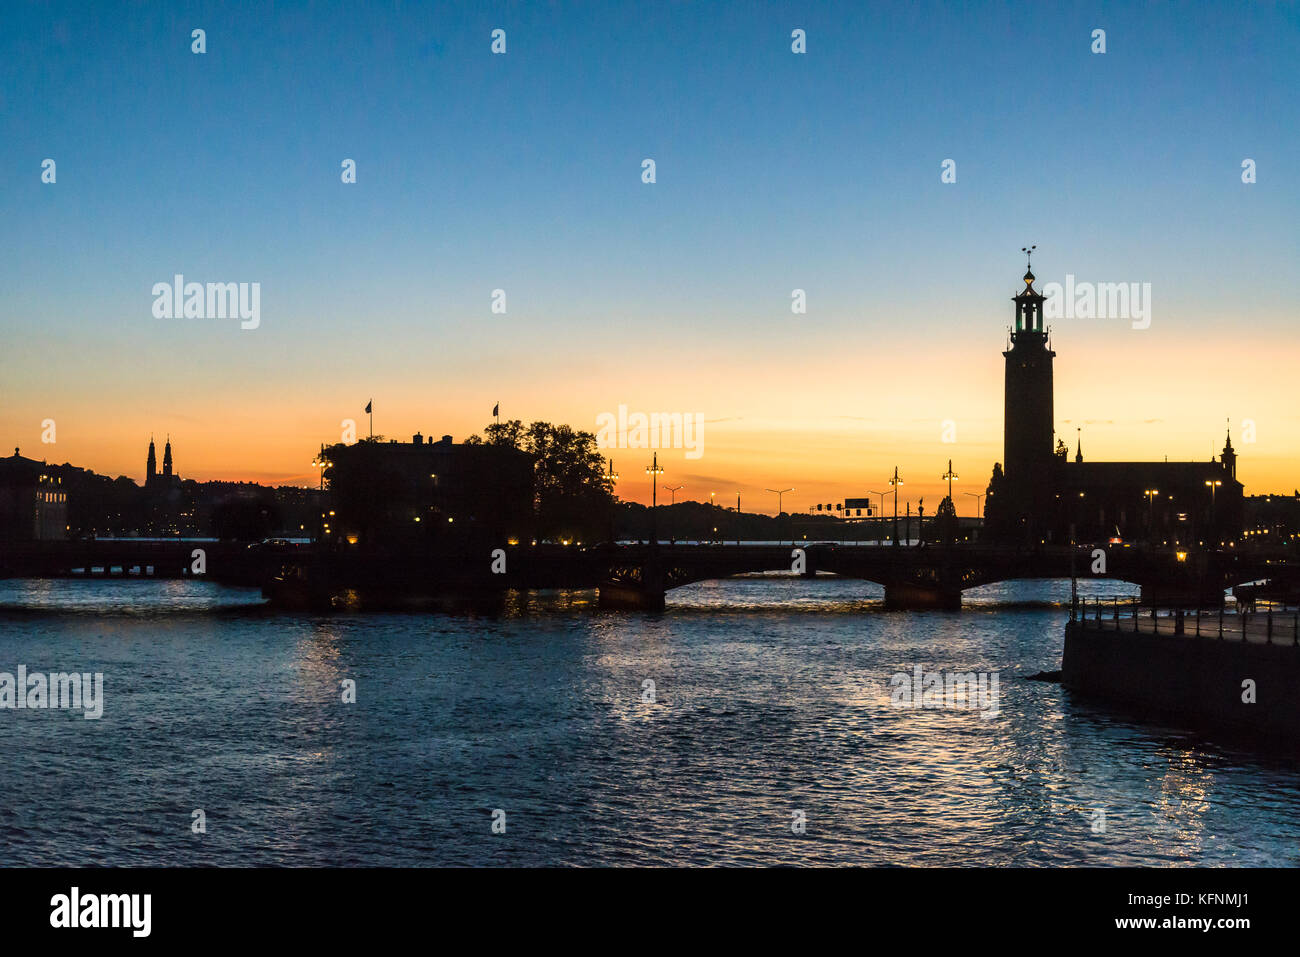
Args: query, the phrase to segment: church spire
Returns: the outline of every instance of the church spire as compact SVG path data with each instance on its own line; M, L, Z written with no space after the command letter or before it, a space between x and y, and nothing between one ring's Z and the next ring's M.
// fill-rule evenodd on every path
M147 462L146 483L150 482L154 480L157 472L157 464L155 447L153 434L151 434L148 451Z
M1077 428L1078 435L1075 462L1078 463L1083 463L1083 458L1081 448L1081 426Z
M1221 463L1231 478L1236 478L1236 453L1232 446L1230 432L1230 425L1229 423L1224 449L1223 447L1221 458Z
M173 471L173 461L169 435L168 434L165 448L163 464L163 478L171 478Z

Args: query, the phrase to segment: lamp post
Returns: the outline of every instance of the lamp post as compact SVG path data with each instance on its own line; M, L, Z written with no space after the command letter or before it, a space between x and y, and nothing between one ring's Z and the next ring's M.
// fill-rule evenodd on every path
M322 442L318 456L314 458L311 464L312 466L320 469L320 481L319 490L323 492L323 474L324 470L329 464L325 458L325 449Z
M898 546L898 510L897 506L898 486L904 484L898 473L898 467L896 466L893 477L887 480L893 491L894 501L893 534L894 545Z
M1211 489L1211 514L1210 519L1211 531L1217 534L1217 527L1215 509L1215 495L1217 488L1222 485L1222 480L1206 480L1205 485Z
M877 515L877 542L879 542L879 533L880 523L883 519L883 499L887 492L881 492L874 490L869 490L868 495L877 495L880 499L880 506Z
M737 505L736 509L737 515L737 545L741 545L741 494L739 490L737 492Z
M614 487L619 478L619 474L614 469L614 461L611 457L609 461L609 469L606 478L611 496L613 498ZM610 541L611 545L615 545L617 541L616 532L616 511L611 502L610 521Z
M645 473L652 476L652 544L657 544L657 520L656 516L657 502L657 479L658 475L663 474L664 470L657 465L657 450L653 457L652 465L645 468Z
M952 471L952 462L949 458L947 472L940 477L948 481L948 496L950 503L952 500L952 482L960 477Z
M793 491L793 488L787 488L779 490L769 489L765 489L778 495L778 510L777 519L779 523L780 514L783 514L783 493L787 491Z
M1150 543L1153 544L1155 535L1154 524L1153 498L1160 493L1158 489L1146 489L1143 494L1148 497L1149 515L1149 523L1148 533L1150 537Z
M982 499L986 493L982 493L964 492L963 494L977 498L977 518L982 518L982 504L981 506Z
M783 500L783 493L789 491L793 491L793 488L787 488L779 490L776 490L768 488L766 491L778 494L778 519L783 510L782 504Z
M675 492L685 487L680 485L675 487L666 487L666 490L669 490L671 496L670 505L675 506ZM670 517L670 542L675 543L675 529L671 521L671 515Z
M320 496L317 503L320 516L318 520L318 530L316 541L318 545L323 538L324 528L324 513L319 510L324 506L323 491L323 478L324 470L329 464L325 457L325 448L322 442L318 455L313 458L312 465L320 470L319 486Z

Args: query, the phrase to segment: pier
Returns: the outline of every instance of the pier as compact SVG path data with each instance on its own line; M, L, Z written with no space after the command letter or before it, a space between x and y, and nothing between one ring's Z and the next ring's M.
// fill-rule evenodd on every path
M1183 606L1162 608L1143 604L1139 597L1076 599L1072 605L1071 621L1084 630L1151 635L1180 635L1259 644L1300 645L1300 607L1269 606L1261 610L1240 606L1233 608L1221 605L1216 609Z
M1124 710L1194 728L1210 738L1255 749L1300 752L1300 699L1294 692L1300 681L1300 610L1294 606L1199 608L1180 605L1149 607L1134 598L1074 600L1065 630L1061 680L1070 691L1121 706Z

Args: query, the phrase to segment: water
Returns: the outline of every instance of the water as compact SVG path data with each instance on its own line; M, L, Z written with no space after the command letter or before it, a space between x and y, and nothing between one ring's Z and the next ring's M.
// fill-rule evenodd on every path
M559 593L516 601L498 618L410 614L316 617L269 613L255 593L193 582L0 582L0 671L103 671L105 715L88 721L78 711L0 710L0 865L509 865L733 864L1074 865L1296 865L1300 767L1211 746L1188 733L1110 714L1026 675L1058 668L1069 582L1010 583L969 592L963 613L884 613L878 588L857 582L763 576L696 585L670 593L666 614L596 613L592 592ZM999 713L894 708L887 681L917 664L928 670L999 673ZM339 700L342 680L356 680L356 704ZM193 810L204 810L207 833L192 834ZM505 811L506 833L492 834L493 809ZM1125 585L1098 582L1090 593L1125 592ZM792 833L795 811L805 814L806 833ZM1097 808L1105 812L1105 833L1092 832ZM655 702L642 701L647 679L655 683Z

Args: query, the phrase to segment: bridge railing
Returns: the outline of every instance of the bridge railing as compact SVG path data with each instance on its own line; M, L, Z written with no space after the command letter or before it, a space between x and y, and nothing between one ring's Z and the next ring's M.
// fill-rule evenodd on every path
M1154 605L1143 605L1140 598L1132 596L1090 598L1078 596L1071 603L1071 620L1085 629L1150 634L1188 635L1198 637L1300 647L1300 607L1270 606L1263 610L1253 610L1244 606L1229 608L1222 605L1210 611L1198 606L1174 605L1162 608Z

